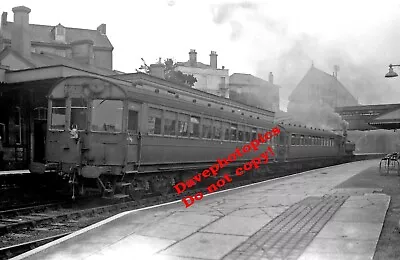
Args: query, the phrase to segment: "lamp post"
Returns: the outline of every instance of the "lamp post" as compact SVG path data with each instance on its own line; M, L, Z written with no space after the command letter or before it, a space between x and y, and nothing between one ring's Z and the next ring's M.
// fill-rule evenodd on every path
M397 77L398 75L395 71L394 73L393 67L400 67L400 65L392 64L390 64L389 67L389 71L385 76L386 78Z

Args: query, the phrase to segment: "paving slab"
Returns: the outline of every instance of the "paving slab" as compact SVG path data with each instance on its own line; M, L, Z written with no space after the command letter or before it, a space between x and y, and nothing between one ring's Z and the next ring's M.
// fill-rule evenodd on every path
M390 201L390 196L383 194L367 194L363 196L351 196L342 206L318 234L298 260L319 259L373 259L375 251L380 235L385 217ZM355 193L350 191L351 195Z
M226 254L245 241L249 237L245 236L227 235L209 233L205 233L199 232L175 245L172 246L166 250L161 252L162 255L171 255L185 257L192 257L206 259L220 259Z
M209 225L202 229L201 228L201 232L217 233L222 234L240 235L245 236L249 236L256 232L260 229L266 224L270 221L270 218L257 218L243 217L233 216L229 215L221 218Z
M177 241L143 236L136 235L132 235L125 238L113 244L86 258L84 260L107 259L116 259L120 260L127 259L149 259L156 252L166 248L170 245L175 243Z

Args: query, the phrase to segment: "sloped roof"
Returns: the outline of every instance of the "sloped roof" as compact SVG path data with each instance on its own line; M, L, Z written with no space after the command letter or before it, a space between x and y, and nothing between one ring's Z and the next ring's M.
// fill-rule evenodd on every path
M398 129L400 126L400 109L396 109L392 111L391 111L380 116L372 120L369 124L376 127L384 129Z
M104 48L113 49L113 47L107 36L102 34L96 30L64 27L66 32L65 43L60 42L55 40L51 32L56 25L53 26L47 25L29 24L30 28L31 42L41 43L60 44L69 44L74 41L91 39L94 43L93 47L99 47ZM1 28L1 32L6 43L11 41L11 34L14 23L12 22L8 22Z
M257 86L266 85L272 87L278 85L271 84L271 83L267 81L257 77L250 74L238 73L233 73L229 78L229 84L231 85L250 86Z
M213 68L210 65L199 62L196 62L196 65L194 66L191 65L190 61L185 61L187 62L177 62L176 65L178 66L189 67L204 68L204 69Z
M104 68L100 68L93 65L88 64L80 63L71 59L62 57L54 54L46 53L41 54L37 53L31 53L31 58L24 57L17 52L13 50L9 47L7 47L2 51L0 53L0 61L6 56L11 53L17 57L29 66L36 68L50 66L59 65L63 65L95 73L103 75L114 75L116 72L112 70Z
M289 97L289 101L297 100L298 97L302 97L306 93L308 93L308 88L312 85L318 85L322 89L334 89L338 90L351 100L355 106L358 102L354 97L339 80L332 75L320 70L313 66L311 67L303 78L293 91Z

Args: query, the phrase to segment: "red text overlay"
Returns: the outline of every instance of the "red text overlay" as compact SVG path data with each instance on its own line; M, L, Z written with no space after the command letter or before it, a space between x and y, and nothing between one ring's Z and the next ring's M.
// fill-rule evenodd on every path
M277 136L280 132L280 128L276 127L262 135L258 133L258 139L251 140L250 144L247 144L240 148L236 148L236 150L225 159L217 159L217 162L202 172L183 182L178 183L173 186L178 194L184 192L187 188L191 188L201 181L211 176L215 177L218 173L218 171L224 168L230 163L234 162L243 155L251 151L258 151L260 145L269 141L272 137ZM269 155L275 156L273 149L269 146L266 150L257 157L253 158L252 160L237 168L235 172L235 176L242 176L247 171L259 168L261 164L265 164L268 163ZM230 174L226 173L214 184L207 187L208 194L216 191L227 183L232 181ZM186 208L194 204L194 202L202 199L204 194L200 192L193 196L187 196L181 200L185 204Z

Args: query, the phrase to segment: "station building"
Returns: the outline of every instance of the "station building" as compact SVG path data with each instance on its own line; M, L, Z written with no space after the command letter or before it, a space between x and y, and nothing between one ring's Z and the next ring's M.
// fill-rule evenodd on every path
M113 47L106 34L106 24L101 24L96 30L65 27L61 24L55 25L45 25L29 24L30 8L23 6L12 8L14 15L13 21L8 21L6 11L1 15L0 45L0 133L5 151L5 160L9 169L22 168L27 168L29 163L34 160L41 162L44 158L44 147L46 135L47 115L47 102L46 97L51 86L63 77L75 75L89 75L106 76L118 73L112 69L112 55Z

